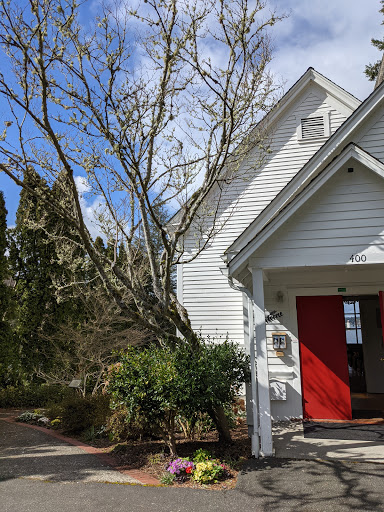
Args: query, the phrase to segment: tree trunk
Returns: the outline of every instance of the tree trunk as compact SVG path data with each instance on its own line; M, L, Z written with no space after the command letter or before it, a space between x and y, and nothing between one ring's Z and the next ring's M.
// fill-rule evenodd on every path
M168 418L164 422L164 427L166 427L162 429L162 436L164 441L168 447L170 451L171 458L177 458L177 452L175 436L175 412L170 412Z
M215 425L219 435L219 442L226 444L231 444L232 442L228 421L223 407L221 406L217 406L211 408L208 412Z

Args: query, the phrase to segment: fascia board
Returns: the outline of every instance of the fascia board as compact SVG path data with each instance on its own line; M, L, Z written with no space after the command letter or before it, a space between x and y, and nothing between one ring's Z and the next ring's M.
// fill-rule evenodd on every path
M384 84L374 90L364 103L356 110L324 144L317 152L292 179L276 197L242 233L224 253L236 253L235 260L238 255L254 237L254 233L258 232L276 216L290 202L300 193L307 184L309 180L313 180L337 155L336 151L341 147L347 146L354 132L371 114L383 99L384 93Z
M342 103L350 110L354 111L359 107L362 102L357 98L352 95L333 82L322 75L315 70L311 70L313 71L314 81L316 83L326 90L333 96Z
M229 263L230 274L240 268L257 249L263 244L286 222L290 219L292 215L302 207L339 169L352 158L371 170L384 179L384 164L362 149L354 144L350 144L342 152L317 178L310 182L304 190L276 217L261 231L255 235L254 239L239 253Z

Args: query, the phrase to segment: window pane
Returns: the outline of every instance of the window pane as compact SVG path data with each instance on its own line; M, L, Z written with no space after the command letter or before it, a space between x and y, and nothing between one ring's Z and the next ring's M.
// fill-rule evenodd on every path
M355 318L354 316L346 315L345 318L345 325L347 329L354 328L355 326Z
M344 313L347 314L354 314L354 305L353 303L351 304L347 302L344 302Z
M357 330L357 339L359 344L362 344L362 332L361 330Z
M346 329L346 338L347 344L356 344L357 342L356 331L355 329L351 330Z

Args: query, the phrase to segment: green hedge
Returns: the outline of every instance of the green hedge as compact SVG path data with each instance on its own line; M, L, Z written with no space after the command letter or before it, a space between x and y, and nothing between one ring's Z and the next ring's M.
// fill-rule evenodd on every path
M65 398L61 403L53 405L46 412L47 416L52 420L57 418L60 419L60 426L66 431L70 433L80 433L92 427L98 429L106 424L107 419L111 412L110 407L110 399L108 395L98 395L94 396L89 396L85 397L75 396Z
M56 385L29 385L31 386L19 387L9 387L0 389L0 408L36 407L44 407L51 403L62 402L66 397L73 396L73 390L68 388L68 387Z

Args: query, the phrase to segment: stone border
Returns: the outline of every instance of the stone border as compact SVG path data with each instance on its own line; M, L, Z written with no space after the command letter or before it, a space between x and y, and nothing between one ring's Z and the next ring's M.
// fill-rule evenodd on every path
M161 485L160 481L154 477L145 473L145 472L138 470L126 469L126 466L119 465L112 456L104 452L99 448L93 447L82 442L76 439L65 436L53 430L42 427L21 422L17 422L13 416L6 417L0 417L1 420L40 431L54 438L75 446L90 454L97 456L101 461L109 466L113 469L119 472L135 479L141 483L139 484L146 485L157 486Z

